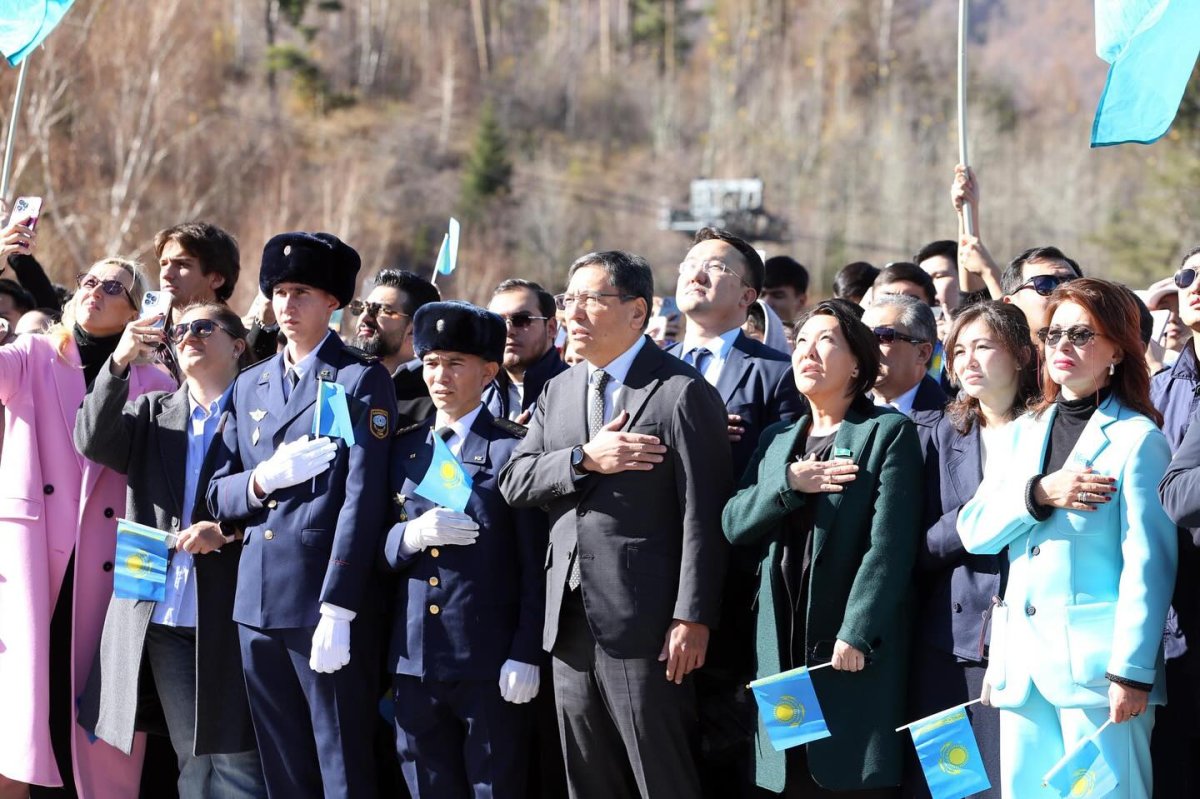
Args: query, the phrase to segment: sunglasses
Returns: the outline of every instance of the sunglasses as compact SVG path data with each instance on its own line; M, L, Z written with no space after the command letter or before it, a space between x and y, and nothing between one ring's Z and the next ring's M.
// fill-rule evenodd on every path
M1081 325L1076 325L1067 328L1057 327L1046 327L1039 330L1037 336L1046 346L1052 348L1057 347L1064 337L1076 348L1086 347L1095 337L1104 335Z
M1188 267L1180 270L1174 275L1174 283L1177 288L1184 290L1188 288L1195 282L1197 275L1197 269Z
M548 317L542 316L536 316L529 312L522 311L509 315L500 315L505 322L507 326L516 329L525 329L529 327L533 321L546 321Z
M170 340L177 344L181 343L189 332L196 338L205 339L211 336L215 329L219 328L232 337L238 338L233 332L212 319L196 319L189 323L180 323L171 327L168 333Z
M880 343L891 344L898 340L907 342L913 344L919 344L926 343L924 339L911 336L902 333L890 326L879 326L873 328L872 331Z
M1057 275L1039 275L1030 278L1011 292L1013 294L1025 289L1031 288L1038 294L1044 297L1048 296L1060 285L1075 278Z
M353 300L347 307L349 311L352 315L357 316L364 314L378 318L382 316L389 318L408 317L409 315L382 303L366 302L359 300Z
M103 293L109 296L117 296L123 293L133 307L138 307L125 285L118 280L101 280L89 274L78 275L76 282L79 289L90 291L99 286Z

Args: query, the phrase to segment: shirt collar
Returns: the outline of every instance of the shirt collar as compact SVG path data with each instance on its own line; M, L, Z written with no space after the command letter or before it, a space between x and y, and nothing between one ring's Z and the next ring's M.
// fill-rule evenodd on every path
M315 347L296 364L291 363L288 351L285 346L284 353L284 371L285 375L290 370L294 370L301 379L312 366L319 352L329 338L335 334L331 329L316 347Z
M906 415L911 417L915 397L921 385L922 381L918 381L914 386L891 402L885 402L877 392L875 395L875 405L890 406L895 408Z
M717 359L723 361L727 359L741 330L740 326L726 331L714 337L702 339L686 339L681 354L686 355L697 347L704 347Z
M482 402L472 410L458 419L445 425L439 423L441 419L435 419L435 428L440 429L445 426L450 427L460 441L465 441L468 432L473 426L483 407Z
M607 365L603 367L598 367L587 361L588 379L590 384L593 375L599 368L603 368L611 380L621 384L625 383L630 367L647 340L645 336L639 336L632 346L620 355L615 358Z
M215 416L224 411L227 406L230 393L228 388L220 395L206 408L199 403L192 395L190 391L188 393L189 414L190 418L207 420Z

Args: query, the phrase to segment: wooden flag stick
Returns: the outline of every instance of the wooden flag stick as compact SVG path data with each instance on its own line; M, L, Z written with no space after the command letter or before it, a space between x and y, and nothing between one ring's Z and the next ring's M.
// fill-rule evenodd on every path
M967 76L966 53L968 29L968 0L959 0L958 61L957 71L958 85L958 121L959 163L965 167L969 165L968 156L966 111L966 88ZM962 209L964 233L969 236L976 236L973 208L969 203L964 203Z
M13 156L17 123L29 61L32 56L31 52L22 62L19 70L17 84L14 96L13 109L10 119L3 161L3 166L0 172L0 201L7 203L10 178L11 161Z
M950 711L964 708L982 702L982 698L978 698L952 707L933 715L939 715ZM896 733L901 732L925 720L924 718L913 721L895 729Z

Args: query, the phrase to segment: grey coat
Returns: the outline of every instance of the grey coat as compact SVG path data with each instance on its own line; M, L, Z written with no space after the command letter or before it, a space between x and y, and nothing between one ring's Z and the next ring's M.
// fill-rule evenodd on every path
M126 519L165 530L178 532L182 515L190 407L186 385L173 392L153 392L128 402L128 381L114 377L106 363L76 417L74 442L81 455L128 476ZM195 755L239 752L255 748L243 678L236 626L231 618L241 543L236 541L215 552L194 557L197 584L196 707ZM79 711L79 723L113 746L129 753L140 719L147 715L147 700L156 696L148 669L143 670L144 644L155 602L112 598L107 611L99 653L90 673ZM191 516L193 522L213 520L205 502L205 489L214 468L211 446L202 466L196 500Z

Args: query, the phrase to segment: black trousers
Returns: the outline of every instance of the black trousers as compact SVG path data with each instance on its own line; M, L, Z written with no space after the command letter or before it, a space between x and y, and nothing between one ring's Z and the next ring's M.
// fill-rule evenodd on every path
M665 679L665 665L655 658L619 659L607 654L597 644L588 625L579 591L572 591L564 599L557 642L552 655L555 698L558 707L560 737L565 759L569 792L572 799L672 799L693 799L701 794L694 755L698 729L696 703L691 676L678 685Z

